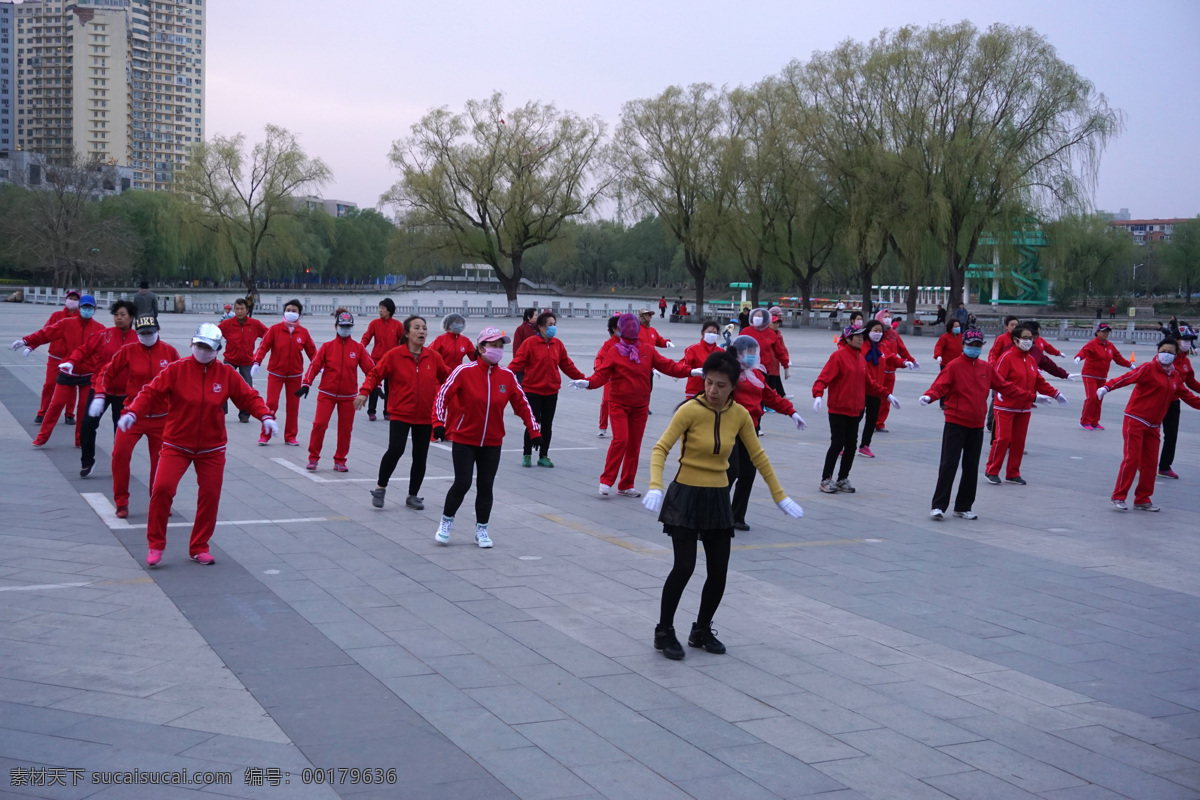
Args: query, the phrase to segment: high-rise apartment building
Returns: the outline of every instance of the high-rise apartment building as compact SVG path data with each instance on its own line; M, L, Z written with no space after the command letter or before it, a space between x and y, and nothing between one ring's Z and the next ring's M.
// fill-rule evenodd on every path
M24 0L0 0L0 8L12 9L16 80L13 85L15 136L12 147L40 152L51 162L68 160L75 153L133 169L134 188L162 190L169 187L175 172L185 167L192 145L203 140L204 0Z
M10 5L0 3L0 151L6 151L14 146L14 105L15 68L13 36L14 24L14 8Z

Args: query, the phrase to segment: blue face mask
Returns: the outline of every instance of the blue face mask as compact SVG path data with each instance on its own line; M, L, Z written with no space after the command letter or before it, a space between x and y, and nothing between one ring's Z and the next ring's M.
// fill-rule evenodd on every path
M465 327L465 325L460 323L451 323L449 326L449 332L456 334L461 334Z
M961 328L957 326L956 326L952 328L952 333L956 335L960 335L961 333Z
M549 325L546 329L546 337L550 339L555 338L557 329L555 325Z
M979 358L982 353L982 346L965 346L963 349L963 354L967 357L973 359Z
M745 368L750 369L754 368L758 362L758 355L756 354L746 353L741 360Z
M86 320L93 318L95 312L95 308L90 306L84 306L79 309L79 313L80 317Z

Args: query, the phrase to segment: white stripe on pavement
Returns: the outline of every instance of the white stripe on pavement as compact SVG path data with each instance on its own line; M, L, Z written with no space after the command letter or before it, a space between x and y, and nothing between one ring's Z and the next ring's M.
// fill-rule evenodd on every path
M353 483L376 483L376 478L326 478L309 471L283 458L272 458L271 460L289 470L314 482L330 484ZM453 476L425 476L424 481L437 480L453 480Z
M33 591L63 588L71 588L89 586L93 582L80 582L78 583L50 584L36 585L0 587L0 592L17 591Z
M107 496L101 493L82 493L81 495L106 525L113 530L144 529L144 524L130 524L127 520L116 517L115 508ZM312 517L276 519L228 520L219 520L214 524L222 526L271 525L333 521L347 521L348 517L340 516L332 517ZM169 522L167 527L192 527L194 522Z

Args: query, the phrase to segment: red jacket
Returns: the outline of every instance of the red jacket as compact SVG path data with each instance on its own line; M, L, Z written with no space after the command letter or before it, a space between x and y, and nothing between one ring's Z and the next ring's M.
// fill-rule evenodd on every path
M790 368L790 354L786 346L783 335L778 331L775 331L777 338L775 345L774 352L776 359L774 363L768 367L768 374L779 376L782 368Z
M885 399L890 392L887 389L885 374L890 373L894 374L897 369L903 367L904 361L899 355L884 348L881 340L880 347L881 355L876 364L872 364L865 358L870 349L871 342L865 341L860 350L869 375L878 386L881 392L874 392L868 387L868 395L874 397Z
M641 408L649 405L653 379L652 372L656 370L672 377L689 378L692 367L685 363L670 360L658 354L654 345L645 339L639 338L638 347L639 363L635 363L618 351L616 339L605 355L603 363L587 378L590 390L606 385L611 385L609 401L630 408Z
M366 346L374 342L370 355L375 362L379 361L385 353L398 345L403 335L403 324L392 316L387 319L377 318L370 322L361 340L361 345Z
M749 411L757 428L764 413L764 406L789 417L796 412L794 406L764 383L761 372L756 376L764 385L760 387L755 385L748 379L739 379L736 385L733 399Z
M880 343L881 347L897 354L902 358L902 361L911 361L916 362L916 360L907 349L898 333L891 327L885 325L883 338Z
M467 336L446 331L427 346L437 352L447 367L452 370L461 365L464 355L472 362L478 358L476 346Z
M125 406L125 412L140 418L152 414L165 406L167 414L163 437L163 444L193 454L223 450L227 443L224 404L227 399L259 420L274 419L272 414L258 393L248 385L233 366L216 361L204 366L190 356L171 363L140 391L131 403Z
M760 330L753 326L749 326L740 333L755 339L759 344L759 361L769 374L778 374L778 365L780 361L780 347L782 338L780 334L768 327ZM785 347L783 352L787 353Z
M1102 340L1098 337L1094 337L1077 353L1076 358L1083 359L1082 369L1081 373L1083 377L1102 381L1107 380L1110 369L1111 362L1115 361L1119 365L1130 369L1133 365L1122 356L1117 348L1109 341Z
M1033 394L1017 388L1014 384L1000 376L992 365L983 359L972 359L963 357L946 363L930 388L924 394L934 400L945 398L944 421L970 428L983 428L986 420L988 393L993 389L1016 402L1034 402Z
M72 374L76 376L92 375L100 371L116 354L124 346L131 343L139 344L136 333L132 328L122 331L114 326L92 334L65 358L63 363L70 362L73 366ZM125 375L116 372L111 378L108 385L108 394L116 396L125 396Z
M1124 411L1126 416L1154 429L1160 426L1172 401L1178 399L1195 408L1200 409L1200 399L1184 386L1184 377L1180 370L1172 368L1169 373L1155 358L1107 382L1104 386L1110 391L1131 384L1135 387Z
M1182 352L1177 355L1173 364L1175 368L1181 375L1184 385L1196 392L1200 392L1200 381L1196 380L1195 373L1188 356Z
M686 348L683 357L679 362L687 365L692 369L701 368L711 353L721 352L724 348L719 345L710 345L703 341L701 341ZM704 389L704 377L689 376L685 388L685 394L690 397L702 393ZM612 347L607 342L605 347Z
M935 345L933 353L935 358L941 357L941 365L943 369L952 361L961 356L963 352L962 336L947 332L941 335Z
M508 366L511 371L523 373L522 386L525 392L540 395L557 394L561 388L560 370L574 380L587 378L571 360L563 343L557 338L546 339L538 335L526 339Z
M365 346L349 337L344 338L336 337L323 344L311 362L302 381L302 386L310 386L319 371L322 371L319 392L336 399L351 399L358 395L357 373L360 367L365 374L374 369L375 363L366 350Z
M419 356L414 356L406 345L389 350L368 374L357 394L367 397L382 381L388 381L387 408L390 419L413 425L431 425L433 421L433 407L438 391L451 372L435 349L423 347Z
M164 369L171 363L180 359L176 348L160 340L150 347L146 347L138 341L124 345L116 353L98 373L93 383L95 393L98 398L108 394L134 397ZM120 391L110 387L114 383L119 383Z
M537 335L537 326L531 322L523 322L515 329L512 341L513 353L517 352L526 339Z
M619 338L612 334L600 347L594 360L593 371L598 370L603 364L608 352L614 347Z
M646 341L658 348L666 348L668 341L655 329L651 326L639 326L639 340Z
M504 367L490 365L483 361L477 361L454 369L437 394L434 406L434 425L446 427L446 437L456 443L477 446L498 446L502 443L505 432L503 420L505 404L509 404L525 424L532 437L540 438L540 428L533 416L525 394L511 371Z
M65 357L82 344L91 335L105 329L105 325L93 318L85 320L77 314L63 318L23 338L27 346L34 349L43 344L50 344L49 353L59 353L59 358Z
M269 351L272 355L268 367L269 374L279 377L289 378L303 376L303 357L306 353L310 360L316 355L316 347L308 331L297 323L290 332L286 322L281 322L269 327L254 357L254 363L261 364Z
M1053 356L1062 356L1062 352L1052 345L1047 342L1043 337L1037 336L1035 339L1035 344L1041 348L1046 353Z
M61 340L56 340L49 343L48 356L55 359L60 359L71 352ZM43 328L47 328L64 319L78 315L78 311L71 311L64 308L52 313Z
M988 354L988 363L995 365L1006 351L1013 348L1011 336L1007 333L1001 333L996 337Z
M994 409L1020 413L1030 411L1036 398L1035 392L1055 397L1060 393L1041 376L1035 356L1030 352L1024 352L1015 347L1009 347L999 359L994 368L999 378L1014 385L1023 394L1015 395L998 394L994 401Z
M255 349L257 341L267 335L268 330L264 323L248 315L244 323L238 321L236 317L221 321L218 325L225 339L224 352L224 360L231 365L242 367L251 365L255 360Z
M812 393L814 398L819 397L828 389L829 394L827 407L829 413L858 417L864 409L868 390L874 395L886 397L888 391L867 372L867 365L860 352L846 343L840 343L825 365L813 386Z

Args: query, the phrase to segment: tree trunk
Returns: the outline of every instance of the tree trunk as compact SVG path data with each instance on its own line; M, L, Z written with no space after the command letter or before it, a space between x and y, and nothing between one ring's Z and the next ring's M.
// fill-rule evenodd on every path
M951 250L947 250L947 271L950 283L950 289L948 307L957 308L957 303L969 304L969 298L963 296L963 291L965 279L965 270L960 270L957 264L956 253Z
M708 267L707 262L698 258L692 253L685 249L684 254L684 265L690 275L695 279L696 287L695 314L704 316L704 306L705 278Z
M918 289L918 284L915 282L910 284L906 301L906 315L909 327L908 330L911 336L916 319L916 312Z
M752 306L756 308L760 307L761 287L763 277L763 273L761 268L756 269L746 268L746 271L751 283L751 300Z
M498 281L505 290L510 314L515 312L518 306L518 300L517 296L522 274L521 265L523 253L514 253L511 258L512 268L512 277L506 275L496 263L491 265L497 277Z
M797 271L793 271L800 287L802 309L807 312L812 312L811 297L811 291L812 277L807 276L803 276Z
M865 262L860 262L859 269L862 294L863 298L862 303L862 307L864 322L872 317L874 312L872 296L873 295L872 286L873 268Z

